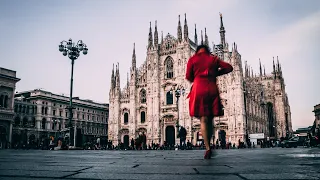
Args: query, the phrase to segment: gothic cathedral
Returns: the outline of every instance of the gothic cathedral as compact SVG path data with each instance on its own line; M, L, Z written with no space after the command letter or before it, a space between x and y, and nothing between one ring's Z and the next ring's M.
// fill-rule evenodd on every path
M162 144L166 142L170 144L176 144L180 141L177 135L179 126L183 126L187 131L187 139L194 144L201 140L200 125L199 119L190 117L188 111L188 95L191 85L185 78L186 67L188 59L194 54L198 44L209 44L206 28L202 33L198 43L197 29L195 25L194 40L189 39L187 20L185 15L183 30L179 18L176 38L168 33L164 38L162 32L160 41L156 22L153 34L150 22L146 61L137 69L136 60L135 47L133 47L132 64L126 86L122 89L120 85L119 62L112 71L111 84L109 95L109 107L108 138L115 146L121 142L129 145L130 139L134 139L143 131L147 137L147 144L156 143ZM221 13L220 15L220 43L211 47L212 53L217 55L223 60L231 64L234 68L234 72L217 78L224 109L224 116L214 118L215 138L219 137L217 131L225 131L227 142L236 143L240 140L245 141L249 134L263 133L265 137L277 139L288 136L292 132L291 113L281 68L278 60L273 66L272 74L266 74L260 65L260 74L254 75L252 70L246 62L243 69L241 57L237 49L237 45L233 42L231 50L225 39L225 31Z

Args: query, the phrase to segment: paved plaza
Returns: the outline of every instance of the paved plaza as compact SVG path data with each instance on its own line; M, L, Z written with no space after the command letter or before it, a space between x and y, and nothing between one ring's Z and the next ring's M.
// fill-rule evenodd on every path
M255 179L320 179L320 148L294 148L288 149L284 148L258 149L217 150L215 156L210 160L202 160L204 151L101 151L96 151L92 150L86 151L81 150L65 151L23 150L0 150L0 180L12 179L17 180L26 180L39 179L43 180L50 179L136 179L168 180L175 179L191 180L228 179L232 180Z

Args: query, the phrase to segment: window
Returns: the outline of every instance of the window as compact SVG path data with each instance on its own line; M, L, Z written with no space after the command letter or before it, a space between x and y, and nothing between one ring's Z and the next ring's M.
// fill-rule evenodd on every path
M36 122L35 118L32 118L31 125L31 127L35 127L36 126Z
M3 102L4 100L4 96L2 94L0 97L0 107L3 107L4 106Z
M14 122L16 126L20 125L20 118L18 117L16 117Z
M66 111L65 116L66 117L68 117L68 113Z
M62 111L60 110L59 112L59 116L62 116Z
M146 103L146 90L144 89L143 88L140 92L140 102L142 103Z
M53 110L53 116L57 115L56 114L56 110Z
M8 99L9 99L7 95L4 97L4 108L8 108Z
M28 124L28 120L27 117L24 117L23 120L23 125L25 128Z
M44 114L45 109L46 108L42 107L41 112L41 114Z
M84 120L85 119L85 115L82 115L82 119Z
M169 90L166 94L166 99L167 105L169 105L173 104L173 95Z
M126 113L128 112L124 113L124 124L128 124L128 113Z
M141 123L145 123L145 112L143 110L140 115L141 117L140 116L141 119Z
M173 78L173 59L170 57L168 57L165 61L164 66L165 64L165 78L169 79Z
M42 129L46 129L46 119L44 117L42 120Z

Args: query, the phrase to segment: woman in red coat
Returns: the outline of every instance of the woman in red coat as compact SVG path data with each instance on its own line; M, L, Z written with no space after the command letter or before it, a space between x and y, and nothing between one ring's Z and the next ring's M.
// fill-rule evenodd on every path
M208 47L204 45L200 45L197 49L195 55L190 58L187 65L186 78L189 81L193 84L190 92L188 96L189 98L189 110L190 116L200 118L201 126L201 130L204 141L206 148L205 159L210 159L212 153L210 147L210 141L212 136L213 130L212 121L214 116L219 116L223 115L222 107L219 95L219 91L216 82L216 77L225 74L229 73L233 71L233 67L229 64L219 59L217 56L210 54L210 51Z

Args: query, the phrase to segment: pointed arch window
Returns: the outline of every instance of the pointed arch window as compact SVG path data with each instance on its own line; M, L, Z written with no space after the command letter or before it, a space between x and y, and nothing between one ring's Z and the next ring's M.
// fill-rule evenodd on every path
M140 114L141 118L140 116L141 120L141 124L145 123L145 120L146 116L145 111L142 111Z
M173 104L173 92L172 94L169 90L166 94L166 104L169 105Z
M173 64L173 59L170 57L168 57L165 61L164 66L165 64L165 77L166 79L170 79L173 78L173 69L174 71Z
M125 114L124 112L124 124L128 124L128 115L130 115L126 112Z
M3 104L4 108L8 108L8 101L9 99L7 95L4 97L4 106Z
M143 88L140 92L140 102L142 103L146 103L146 90L144 89Z

